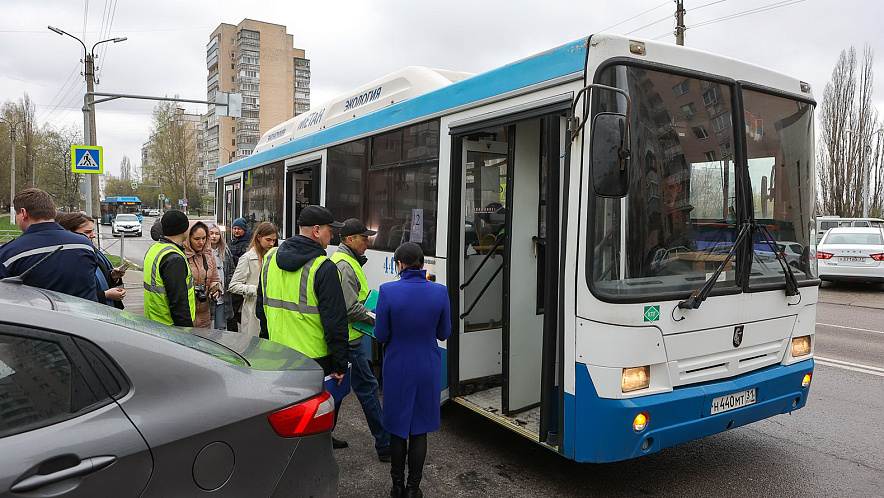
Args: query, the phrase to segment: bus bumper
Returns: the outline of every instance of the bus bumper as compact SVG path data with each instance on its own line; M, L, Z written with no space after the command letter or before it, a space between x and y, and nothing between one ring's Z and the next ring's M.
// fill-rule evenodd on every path
M573 423L565 426L573 429L573 438L566 437L564 450L567 456L581 462L611 462L634 458L760 420L802 408L806 403L810 387L801 387L804 375L813 372L814 360L810 359L788 366L776 365L731 379L678 388L671 392L623 400L605 399L598 398L586 365L577 363L575 396L566 394L565 413L571 416ZM757 387L755 404L712 415L712 399ZM643 431L635 432L632 426L635 416L643 412L648 414L648 425Z

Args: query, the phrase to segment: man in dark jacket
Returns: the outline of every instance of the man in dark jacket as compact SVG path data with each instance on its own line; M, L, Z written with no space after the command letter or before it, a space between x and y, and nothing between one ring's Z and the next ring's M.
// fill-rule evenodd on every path
M232 238L228 244L228 248L231 256L228 267L224 267L226 276L229 267L231 277L236 268L240 257L247 252L253 236L253 233L247 231L247 221L243 218L236 218L231 226L231 230ZM227 322L227 330L232 331L238 331L238 325L242 320L241 313L243 302L243 296L235 293L230 294L233 315Z
M247 221L243 218L238 218L232 223L231 230L232 237L228 245L229 248L234 259L234 267L236 266L240 257L247 252L252 238L252 233L247 231Z
M31 188L18 193L13 200L16 224L23 234L14 240L0 247L0 278L18 276L61 246L61 250L24 277L25 284L97 301L97 292L95 276L97 264L92 246L83 236L66 230L54 221L56 208L50 194L39 189Z
M192 275L183 250L183 244L189 233L189 222L187 217L182 211L170 210L163 215L161 223L164 236L147 251L144 263L144 299L145 317L170 325L185 327L192 327L195 314L195 295Z
M270 339L298 350L314 359L323 369L325 374L341 381L347 371L349 350L348 343L348 315L337 267L326 255L325 249L333 235L333 227L342 227L341 223L335 221L329 210L321 206L309 206L301 211L298 221L300 233L287 239L276 249L266 254L257 293L256 314L261 324L261 337ZM299 289L297 276L305 271L312 274L315 309L307 296L295 296ZM291 310L302 305L299 297L303 298L303 303L312 309ZM346 442L333 440L334 445L339 448L347 446ZM339 412L340 400L337 400L335 413Z

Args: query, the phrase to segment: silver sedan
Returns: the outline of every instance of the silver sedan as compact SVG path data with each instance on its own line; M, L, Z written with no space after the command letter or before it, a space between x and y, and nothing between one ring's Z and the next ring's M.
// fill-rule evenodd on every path
M334 401L324 389L322 370L315 362L295 351L275 343L241 334L171 327L97 303L0 280L0 428L0 497L15 496L131 497L146 496L201 496L211 492L223 496L303 496L332 497L337 494L338 467L333 455L330 432L334 421Z
M817 248L818 268L820 279L828 281L856 281L879 282L884 281L884 233L881 228L845 227L836 227L828 230L821 240Z

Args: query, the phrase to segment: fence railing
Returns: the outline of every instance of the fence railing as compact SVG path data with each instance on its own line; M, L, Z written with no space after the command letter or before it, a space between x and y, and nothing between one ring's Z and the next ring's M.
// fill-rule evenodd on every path
M10 241L15 238L22 234L18 229L0 229L0 245Z

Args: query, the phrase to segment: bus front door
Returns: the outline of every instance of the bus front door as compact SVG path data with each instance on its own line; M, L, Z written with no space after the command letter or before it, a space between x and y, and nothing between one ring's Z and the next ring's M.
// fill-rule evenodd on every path
M459 240L460 268L449 273L459 285L455 334L452 373L455 401L506 419L520 432L545 443L555 431L555 402L558 385L555 372L558 332L556 324L558 287L558 227L560 154L563 129L559 112L516 121L511 124L471 131L457 137L460 153L457 159L462 187L459 206L463 220L460 233L452 236Z

